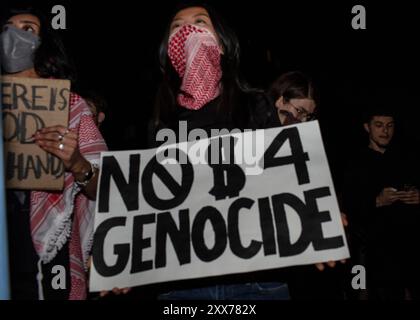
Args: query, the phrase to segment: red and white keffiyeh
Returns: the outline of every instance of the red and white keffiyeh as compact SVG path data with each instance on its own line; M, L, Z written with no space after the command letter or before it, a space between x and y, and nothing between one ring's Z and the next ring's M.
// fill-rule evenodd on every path
M87 264L92 243L94 222L95 202L90 200L80 192L80 188L74 183L74 179L72 173L66 172L65 177L64 190L60 193L31 191L31 200L30 217L32 238L36 250L43 263L48 263L56 256L58 252L69 239L71 283L70 294L70 299L75 300L87 299ZM79 96L71 93L70 100L70 113L69 128L77 130L79 138L79 151L90 163L99 164L100 152L108 149L93 119L92 114L86 102Z
M180 91L177 98L178 104L188 109L197 110L217 97L220 93L220 80L222 76L221 63L221 49L215 36L207 29L188 24L183 26L177 31L170 36L168 46L168 55L172 64L182 80Z

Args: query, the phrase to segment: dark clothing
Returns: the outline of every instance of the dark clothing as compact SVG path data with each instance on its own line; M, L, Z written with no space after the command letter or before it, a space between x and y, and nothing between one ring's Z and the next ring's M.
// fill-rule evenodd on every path
M29 199L29 192L18 192L7 190L7 213L9 242L11 294L13 299L27 300L38 299L38 294L37 283L36 278L38 257L33 245L30 228Z
M167 128L172 129L178 135L180 121L186 121L188 125L188 132L194 129L203 129L210 136L212 129L238 129L242 130L247 129L253 129L251 130L272 128L281 126L274 104L266 94L258 93L249 93L238 108L240 107L243 112L241 112L241 119L238 120L230 119L230 116L219 109L220 98L217 98L198 110L189 110L180 106L173 115L173 118L167 124L160 121L156 124L150 123L148 135L149 147L157 147L160 143L156 141L156 134L160 129Z
M37 278L38 270L37 266L39 259L32 242L30 226L30 192L7 190L7 211L9 243L10 269L11 295L12 299L21 300L35 300L39 299ZM44 298L48 300L68 299L70 283L69 264L69 252L68 245L65 245L50 263L42 265L42 270L43 278L42 283ZM66 271L66 289L59 289L55 290L52 286L52 281L55 274L52 274L52 268L58 265L63 266Z
M394 188L401 191L407 183L420 189L420 174L414 156L402 150L390 148L383 154L366 147L357 154L349 163L345 174L343 192L343 209L348 216L350 237L349 241L353 263L352 265L359 264L366 266L368 298L404 299L404 288L414 287L411 294L415 295L415 287L419 285L418 260L415 256L419 239L417 230L420 220L420 209L418 205L407 205L399 201L389 206L376 207L376 198L384 188Z

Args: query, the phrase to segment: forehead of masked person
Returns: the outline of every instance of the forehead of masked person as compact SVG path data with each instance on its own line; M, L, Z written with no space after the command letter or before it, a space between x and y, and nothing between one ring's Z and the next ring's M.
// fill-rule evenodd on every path
M197 26L205 28L211 32L211 33L217 37L217 34L213 25L213 23L208 10L203 7L197 7L189 7L182 9L176 13L171 22L170 27L170 32L171 34L175 32L184 25L188 24Z
M48 11L43 10L43 4L37 4L21 0L23 1L13 1L13 4L6 5L4 9L0 14L0 24L2 29L7 28L8 25L12 25L17 28L34 33L34 34L41 35L44 33L46 28L50 27L49 19L47 15Z
M208 30L216 37L223 55L222 59L227 61L229 65L229 69L236 69L239 64L240 49L239 42L235 33L220 14L216 11L214 7L205 2L199 1L191 0L189 1L182 1L176 4L168 21L168 25L159 50L161 66L165 65L168 40L170 36L185 24L191 24Z
M41 23L40 18L32 14L18 14L12 16L7 19L3 26L3 31L7 30L8 26L13 26L19 29L30 32L36 35L40 35L41 29Z
M52 28L45 11L41 5L30 5L23 2L15 4L1 12L0 25L3 31L10 26L31 32L40 37L41 41L34 55L34 67L37 75L42 78L46 78L67 79L71 81L73 89L77 84L77 78L75 66L67 54L59 33Z

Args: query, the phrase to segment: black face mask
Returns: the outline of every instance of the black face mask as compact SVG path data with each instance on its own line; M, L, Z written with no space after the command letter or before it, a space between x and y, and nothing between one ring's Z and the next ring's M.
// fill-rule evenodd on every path
M33 57L36 50L40 44L40 40L39 36L27 31L22 30L13 26L7 26L7 29L0 34L0 56L2 68L7 73L17 73L31 68L34 66Z

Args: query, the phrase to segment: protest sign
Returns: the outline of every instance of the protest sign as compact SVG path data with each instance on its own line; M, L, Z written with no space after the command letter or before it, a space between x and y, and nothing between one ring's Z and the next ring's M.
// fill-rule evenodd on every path
M90 287L91 291L110 290L115 287L122 288L178 280L242 273L349 258L346 240L331 176L317 121L293 126L241 133L169 146L160 149L103 153L98 193ZM250 161L243 161L244 150L253 144L263 146L262 151L254 155L255 164L261 168L260 174L247 175L245 170ZM221 153L214 158L222 160L216 164L208 160L216 149ZM163 154L177 158L162 164ZM263 138L253 139L257 133L263 133ZM197 158L207 159L209 163L197 162ZM185 163L179 164L181 158L186 159ZM217 140L217 148L211 148Z
M33 134L41 128L58 125L68 126L70 97L70 80L34 79L3 76L1 80L2 102L3 135L6 172L5 179L6 187L13 189L46 190L62 190L64 183L64 167L62 161L56 157L44 151L34 143Z

